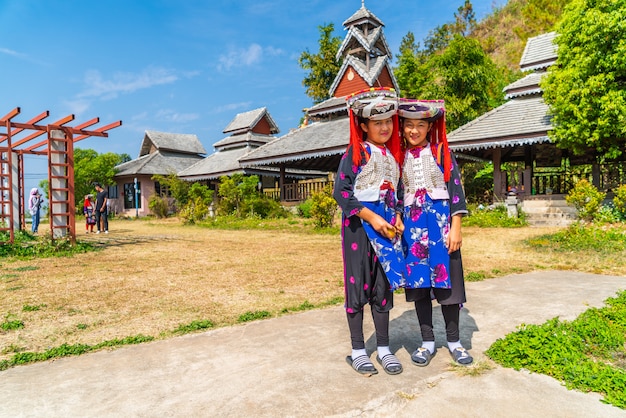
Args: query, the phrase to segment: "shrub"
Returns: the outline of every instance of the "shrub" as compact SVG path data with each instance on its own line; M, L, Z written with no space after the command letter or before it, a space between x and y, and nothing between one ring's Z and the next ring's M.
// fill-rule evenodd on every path
M328 227L332 227L335 215L338 205L332 195L332 189L330 185L326 185L321 191L312 194L310 199L311 201L311 208L310 212L316 226L321 228Z
M613 203L615 210L619 213L621 220L626 220L626 184L618 187L615 191L615 195L613 199Z
M168 211L168 201L166 197L159 196L155 194L150 197L148 205L151 212L158 218L163 218L167 217Z
M259 182L259 177L255 175L251 176L245 176L240 173L236 173L231 176L224 176L220 177L220 182L218 192L220 197L219 208L221 215L226 215L234 213L238 216L246 216L242 208L244 202L258 197L258 191L257 187Z
M470 214L463 219L463 226L475 226L487 228L490 227L507 227L511 228L520 227L527 225L525 214L520 210L518 213L518 217L508 217L508 208L504 205L498 205L485 207L481 205L468 205L469 213Z
M307 218L311 218L311 211L312 203L311 199L307 199L306 201L300 204L296 207L297 211L297 213L300 217Z
M594 186L584 179L579 181L571 191L567 194L566 199L567 203L573 205L578 211L578 218L587 221L593 221L604 199L606 194L601 192Z
M264 196L256 196L242 201L241 208L241 216L248 217L257 216L263 219L268 218L283 218L287 217L287 213L280 203Z
M178 214L185 224L191 224L204 219L209 215L209 206L213 198L214 192L207 187L198 183L194 183L189 190L189 199Z
M600 206L600 207L594 216L594 222L607 223L615 223L621 221L621 216L612 203L608 203L610 204Z

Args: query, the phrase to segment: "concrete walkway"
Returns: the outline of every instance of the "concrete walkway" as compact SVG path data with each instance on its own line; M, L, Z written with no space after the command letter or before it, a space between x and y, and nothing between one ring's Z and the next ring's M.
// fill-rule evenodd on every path
M0 373L0 417L370 417L386 415L396 417L626 417L626 411L603 403L599 395L568 390L555 380L545 376L495 366L477 377L463 376L450 369L451 359L446 349L440 349L428 367L421 368L411 365L410 354L419 344L417 322L412 305L405 303L403 295L397 295L391 326L392 349L404 364L405 372L394 377L381 372L369 378L361 377L346 364L345 357L349 352L349 337L343 308L337 307L312 311L150 343L13 368ZM626 288L626 278L559 271L540 271L467 284L468 301L461 315L461 340L479 363L490 363L483 353L496 339L503 337L522 323L541 323L556 316L569 321L591 306L601 307L605 299ZM440 308L435 307L438 347L445 342ZM367 314L366 331L368 353L375 349L371 318Z

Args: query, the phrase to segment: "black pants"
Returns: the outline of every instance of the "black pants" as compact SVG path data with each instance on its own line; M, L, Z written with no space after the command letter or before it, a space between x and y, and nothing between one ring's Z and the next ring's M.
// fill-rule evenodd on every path
M432 302L429 298L416 301L415 302L416 313L420 324L420 329L423 341L435 341L435 337L433 329ZM460 340L459 325L460 309L459 305L456 304L452 305L441 305L442 312L444 319L446 330L447 342L455 342Z
M101 229L102 227L104 231L108 231L108 215L106 209L104 211L96 210L95 214L96 216L96 222L97 230L99 231L103 230ZM102 226L101 223L101 218L102 220Z
M363 328L363 309L355 313L347 313L348 324L351 337L351 344L353 349L364 349L365 347ZM389 345L389 312L380 312L373 307L371 308L374 323L377 343L377 346L381 347Z

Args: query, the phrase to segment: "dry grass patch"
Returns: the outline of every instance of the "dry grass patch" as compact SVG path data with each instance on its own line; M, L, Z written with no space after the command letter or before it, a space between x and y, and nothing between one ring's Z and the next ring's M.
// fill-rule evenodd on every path
M64 344L96 344L108 340L141 334L156 337L170 336L177 327L197 321L209 321L217 326L232 325L244 313L267 311L273 316L281 314L285 309L293 311L304 304L321 306L343 296L340 235L312 234L299 228L281 231L247 230L228 231L181 225L175 219L159 221L111 221L109 235L82 235L79 239L101 244L101 251L64 258L47 258L24 261L0 261L1 322L9 315L24 322L24 328L0 332L0 361L20 351L41 351ZM584 259L529 250L523 243L525 239L558 230L554 228L481 229L473 227L464 229L463 257L466 272L480 272L485 278L537 269L561 267L589 271ZM613 274L625 274L624 262L615 264Z

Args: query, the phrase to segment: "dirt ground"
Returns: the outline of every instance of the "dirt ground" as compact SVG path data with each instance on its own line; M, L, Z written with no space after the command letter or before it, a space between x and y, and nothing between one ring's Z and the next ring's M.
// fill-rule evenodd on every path
M312 304L317 307L342 302L342 262L339 235L314 234L304 231L216 230L194 226L183 226L174 219L158 221L111 220L109 234L85 234L77 238L102 245L101 251L64 258L46 258L23 261L0 260L1 321L19 319L25 324L21 329L0 332L0 360L22 351L41 351L64 344L95 344L111 339L139 335L166 337L176 328L194 321L209 320L217 326L233 325L243 313L265 311L274 316ZM601 272L578 258L532 251L523 245L523 239L557 230L557 228L527 228L514 229L464 228L463 258L466 274L489 277L547 268ZM622 266L604 271L608 274L625 274Z

